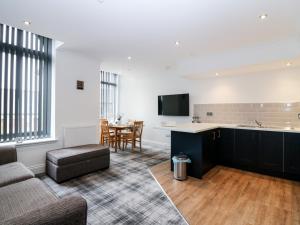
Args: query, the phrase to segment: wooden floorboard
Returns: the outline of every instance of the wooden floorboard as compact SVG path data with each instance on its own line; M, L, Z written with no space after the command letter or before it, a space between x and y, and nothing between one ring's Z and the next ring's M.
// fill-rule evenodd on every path
M173 175L170 169L170 161L168 161L150 168L153 175L190 225L289 225L300 225L300 183L244 171L220 166L215 167L206 174L202 180L190 177L185 181L178 181L173 179Z

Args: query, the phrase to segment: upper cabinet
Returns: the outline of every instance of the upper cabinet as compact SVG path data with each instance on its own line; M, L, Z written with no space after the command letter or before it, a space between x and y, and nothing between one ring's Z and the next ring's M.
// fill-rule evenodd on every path
M296 133L285 133L284 136L284 172L288 175L295 177L300 178L300 134Z

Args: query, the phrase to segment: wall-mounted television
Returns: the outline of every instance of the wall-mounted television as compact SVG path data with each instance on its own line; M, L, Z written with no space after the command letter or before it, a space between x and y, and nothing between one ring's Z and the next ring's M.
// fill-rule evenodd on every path
M189 94L177 94L175 95L166 95L158 96L158 115L173 116L189 116Z

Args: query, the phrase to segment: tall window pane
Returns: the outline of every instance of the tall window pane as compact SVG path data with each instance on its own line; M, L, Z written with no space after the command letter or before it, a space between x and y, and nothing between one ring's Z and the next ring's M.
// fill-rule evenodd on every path
M0 24L0 116L0 143L12 141L21 141L49 137L50 133L51 115L50 116L51 106L51 77L52 55L52 40L48 38L15 28L4 24Z
M115 121L117 117L118 103L118 75L113 73L102 71L100 73L101 82L100 93L100 117L103 118L107 118L110 122Z

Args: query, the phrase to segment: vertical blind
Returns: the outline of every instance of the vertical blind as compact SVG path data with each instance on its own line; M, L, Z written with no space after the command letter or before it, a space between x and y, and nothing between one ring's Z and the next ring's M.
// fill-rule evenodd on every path
M0 117L0 142L16 141L21 142L25 140L49 137L50 133L50 129L51 117L50 113L51 109L51 77L52 55L52 40L48 38L15 28L4 24L0 24Z
M106 118L109 120L115 120L117 116L117 111L118 101L117 103L118 97L118 75L113 73L101 71L100 73L101 77L100 98L100 111L101 113L100 117L102 118Z

